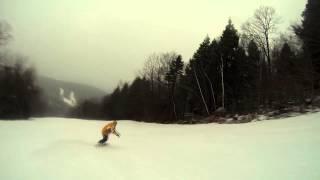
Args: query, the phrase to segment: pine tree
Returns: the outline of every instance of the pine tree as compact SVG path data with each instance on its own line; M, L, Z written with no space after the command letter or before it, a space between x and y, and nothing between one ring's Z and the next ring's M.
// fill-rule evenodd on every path
M248 53L247 62L247 67L246 67L248 72L247 77L247 79L249 86L247 89L248 94L252 99L253 107L257 107L260 102L261 96L262 75L261 60L261 55L258 47L256 43L252 40L251 40L248 45Z
M295 29L296 34L301 38L304 44L304 48L306 56L306 58L311 58L311 66L312 66L315 73L314 82L315 82L314 86L316 89L320 88L320 20L319 22L320 16L320 1L318 0L308 0L305 10L302 15L303 19L302 21L302 25L294 27Z
M208 104L208 100L212 96L212 92L210 89L210 84L213 84L208 77L207 67L209 66L211 46L210 48L210 39L207 35L206 37L197 50L194 54L188 65L187 64L185 72L186 74L186 80L184 85L187 89L189 91L188 96L189 110L194 112L194 113L202 115L206 114L206 115L210 114Z
M166 75L165 79L167 80L169 93L169 101L171 105L172 103L172 107L174 118L175 120L179 120L178 119L175 96L176 88L178 82L181 78L183 72L183 68L184 64L183 65L182 57L179 55L177 58L170 63L169 71Z
M298 81L296 69L297 69L297 59L294 53L291 49L288 43L284 43L282 47L279 55L276 59L275 63L276 73L276 81L277 93L275 93L278 97L276 98L279 103L280 104L284 105L285 104L289 101L293 101L298 98L299 95L297 94L299 90L298 87Z
M220 42L221 65L223 65L223 82L225 91L224 100L227 107L233 111L237 110L236 109L240 94L239 94L241 90L239 88L241 80L240 73L240 66L242 55L240 56L241 51L239 47L239 36L236 29L234 27L231 20L229 20L228 24L223 32L221 37Z

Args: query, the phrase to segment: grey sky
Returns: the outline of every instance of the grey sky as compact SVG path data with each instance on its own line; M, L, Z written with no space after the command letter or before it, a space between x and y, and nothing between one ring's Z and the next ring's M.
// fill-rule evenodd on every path
M142 67L144 61L149 54L157 52L175 51L183 56L184 62L189 59L207 34L212 38L220 36L230 16L238 30L242 23L252 16L255 9L262 5L273 6L282 19L281 29L285 29L291 24L297 21L305 7L306 0L179 0L0 0L0 18L5 20L12 26L14 39L10 42L9 47L15 51L27 56L37 69L38 73L46 75L53 78L85 83L106 90L113 89L120 80L130 81Z

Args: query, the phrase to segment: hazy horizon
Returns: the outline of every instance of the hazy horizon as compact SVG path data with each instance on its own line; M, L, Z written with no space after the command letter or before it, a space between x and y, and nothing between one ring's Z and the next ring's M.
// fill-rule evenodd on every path
M285 30L292 24L299 21L307 0L285 0L281 1L271 0L252 0L234 1L202 0L185 2L181 0L173 1L166 0L158 1L143 0L131 1L123 1L81 0L77 1L65 0L48 1L34 0L0 0L0 19L7 21L11 25L13 38L8 45L9 49L22 55L28 57L29 62L35 66L39 75L44 75L55 79L69 81L91 85L110 92L120 81L131 81L142 67L147 56L153 53L174 51L182 55L184 61L187 63L207 34L213 39L220 36L230 17L239 32L241 24L251 17L256 9L262 5L275 7L277 14L281 17L280 32Z

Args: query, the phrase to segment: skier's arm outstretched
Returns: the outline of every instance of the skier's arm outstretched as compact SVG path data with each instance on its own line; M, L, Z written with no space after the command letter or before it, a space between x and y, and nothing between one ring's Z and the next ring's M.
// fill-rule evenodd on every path
M102 139L98 142L101 144L105 143L108 139L110 133L114 134L118 137L120 137L120 133L116 131L118 130L116 130L117 121L114 121L110 123L103 127L102 132L103 139Z
M120 133L117 131L115 127L112 129L112 133L116 135L118 137L120 137Z

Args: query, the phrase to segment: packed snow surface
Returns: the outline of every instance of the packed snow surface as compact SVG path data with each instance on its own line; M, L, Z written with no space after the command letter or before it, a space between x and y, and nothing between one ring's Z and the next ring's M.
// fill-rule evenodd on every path
M27 121L0 121L0 180L100 180L104 179L111 180L303 180L320 180L320 112L297 117L275 120L269 120L243 124L164 125L149 123L142 123L131 121L119 121L118 127L121 137L111 136L108 145L98 147L96 143L100 138L100 130L108 122L104 121L94 121L58 118L38 118Z

